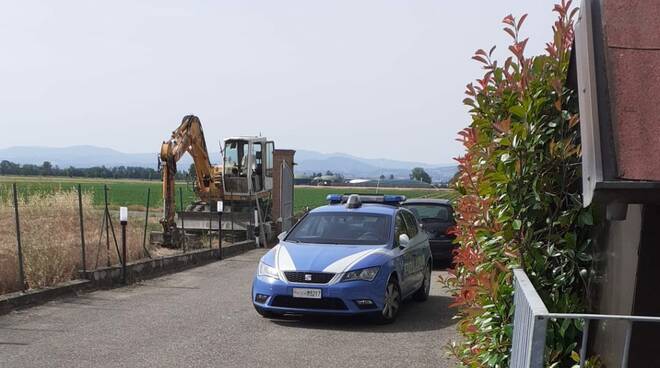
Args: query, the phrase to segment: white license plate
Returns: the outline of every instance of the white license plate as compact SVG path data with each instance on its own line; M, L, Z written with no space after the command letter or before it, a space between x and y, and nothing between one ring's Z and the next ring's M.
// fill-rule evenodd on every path
M322 297L321 293L321 289L303 288L293 288L293 297L296 298L302 298L321 299Z

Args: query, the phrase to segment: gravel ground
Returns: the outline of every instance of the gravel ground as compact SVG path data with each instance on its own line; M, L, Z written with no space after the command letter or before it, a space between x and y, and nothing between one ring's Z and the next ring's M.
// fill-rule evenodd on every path
M439 283L433 283L430 299L425 303L406 302L398 319L393 325L375 325L361 318L315 318L272 320L261 318L254 310L250 301L251 280L262 250L254 250L241 256L127 287L88 293L16 312L0 317L0 367L334 367L433 367L438 368L454 366L453 360L447 357L445 345L456 336L449 298Z

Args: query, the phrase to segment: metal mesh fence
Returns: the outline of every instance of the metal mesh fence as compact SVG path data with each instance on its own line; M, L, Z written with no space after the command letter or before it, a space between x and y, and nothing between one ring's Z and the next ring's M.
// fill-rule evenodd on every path
M41 288L77 278L79 270L90 270L121 264L122 243L118 204L125 198L112 198L123 194L125 184L111 185L80 186L72 182L70 186L40 190L31 188L29 183L15 185L0 184L0 294L28 289ZM152 257L166 256L211 247L218 247L217 222L208 232L200 231L193 237L186 237L186 247L166 248L150 243L150 232L163 230L159 222L163 210L151 207L153 203L158 203L158 193L152 193L151 188L141 188L142 196L133 191L126 230L126 262ZM190 196L186 195L176 199L190 200ZM16 205L14 203L14 185L16 190ZM18 208L18 228L16 220L16 207Z

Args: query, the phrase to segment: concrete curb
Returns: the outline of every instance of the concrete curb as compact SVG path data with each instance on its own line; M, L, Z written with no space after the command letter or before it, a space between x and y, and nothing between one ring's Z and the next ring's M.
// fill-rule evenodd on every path
M220 252L218 248L212 249L203 249L191 251L186 253L149 259L144 259L127 263L127 285L138 281L153 278L167 274L210 263L219 260ZM95 288L108 288L123 285L122 280L122 268L120 264L115 266L98 268L99 269L79 273L80 278L89 280ZM222 249L222 259L230 258L256 248L255 241L250 240L233 244Z
M110 288L124 285L122 281L121 266L102 267L93 271L79 272L80 279L68 281L50 287L0 295L0 315L8 313L18 308L34 306L45 303L65 295L74 295L81 291L102 288ZM135 261L127 264L127 284L185 270L191 268L201 266L215 261L219 261L220 251L216 249L204 249L192 251L187 253ZM254 240L249 240L230 245L222 248L222 260L239 255L255 248L256 244Z
M81 291L90 287L92 283L88 280L82 280L78 279L65 282L49 287L0 295L0 315L8 313L18 308L29 306L39 305L62 296L69 295L74 295Z

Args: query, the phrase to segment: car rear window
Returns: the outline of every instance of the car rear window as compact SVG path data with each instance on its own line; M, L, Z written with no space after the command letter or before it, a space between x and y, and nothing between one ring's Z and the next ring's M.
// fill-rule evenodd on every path
M312 213L304 217L299 224L295 226L286 238L286 241L293 242L323 244L352 245L380 245L388 243L390 235L390 228L391 216L379 214L357 213L340 213L330 212Z
M447 222L452 221L452 212L450 207L445 205L425 204L410 204L405 207L414 213L417 218L421 220L430 219L434 219L440 221Z

